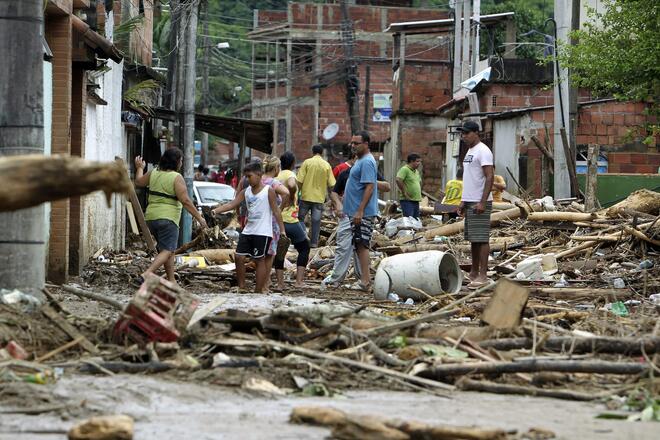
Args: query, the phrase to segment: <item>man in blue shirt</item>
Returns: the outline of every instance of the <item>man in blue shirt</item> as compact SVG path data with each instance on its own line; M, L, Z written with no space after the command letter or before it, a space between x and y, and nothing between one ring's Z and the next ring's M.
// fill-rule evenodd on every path
M367 291L371 286L369 266L370 262L369 255L369 249L375 218L378 214L377 165L375 160L369 149L369 134L365 131L361 131L352 136L351 145L359 158L351 168L344 193L343 208L344 217L340 220L337 236L341 232L352 231L352 241L343 240L338 243L338 252L341 250L350 253L354 245L359 261L361 280L349 287L353 289ZM323 285L339 283L346 273L334 273L324 281ZM348 249L339 249L340 246Z

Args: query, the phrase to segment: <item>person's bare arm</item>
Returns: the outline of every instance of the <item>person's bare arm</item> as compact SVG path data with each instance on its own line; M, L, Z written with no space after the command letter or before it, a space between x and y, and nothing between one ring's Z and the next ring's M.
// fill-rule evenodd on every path
M282 200L281 204L280 209L283 209L290 205L291 203L290 191L283 185L278 185L276 190L275 188L275 190L276 194L280 196Z
M334 191L333 190L330 194L330 198L334 206L335 215L340 218L343 213L343 206L342 201L339 195L339 194Z
M485 205L492 190L493 180L494 179L493 166L491 165L486 165L482 167L485 177L485 181L483 193L480 202L476 205L474 209L476 214L482 213L485 209Z
M181 175L177 175L174 182L174 187L177 198L183 205L186 209L197 221L201 226L204 230L208 227L204 218L199 212L188 195L187 188L184 180Z
M241 190L235 197L232 201L222 205L216 207L211 211L215 214L217 214L230 211L237 208L245 199L245 190Z
M385 181L377 181L377 188L379 192L386 193L390 192L391 188L391 186L389 182Z
M150 177L151 171L148 171L145 175L144 170L146 166L146 163L141 156L136 156L135 161L136 170L135 185L139 187L144 187L148 186Z
M355 225L360 224L364 214L364 210L370 199L374 189L374 183L366 183L364 189L364 194L357 211L354 216L353 221Z
M269 203L271 210L277 221L280 228L280 234L285 237L286 233L281 212L276 202L276 194L272 187L268 187L268 193Z

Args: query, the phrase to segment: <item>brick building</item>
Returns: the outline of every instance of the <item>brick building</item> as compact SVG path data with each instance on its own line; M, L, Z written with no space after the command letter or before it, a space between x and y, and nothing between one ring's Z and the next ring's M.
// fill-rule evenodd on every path
M421 34L453 39L453 19L409 23L395 23L390 26L395 48L395 70L393 88L392 139L385 151L385 177L393 183L396 171L409 151L420 152L424 158L423 187L428 193L437 195L447 181L455 176L456 169L465 152L455 128L466 119L478 120L483 126L483 141L493 149L497 174L504 176L509 191L517 195L520 191L513 178L528 192L536 196L550 193L552 172L549 159L544 157L536 143L553 152L554 115L553 74L551 65L539 66L536 60L515 58L515 50L503 58L491 56L478 61L476 72L487 73L488 79L476 79L467 89L459 84L451 72L456 63L448 57L430 72L416 66L412 69L406 64L409 51L408 36ZM572 147L580 171L588 145L595 142L601 146L601 165L610 173L657 173L660 157L655 143L649 147L642 142L647 136L644 126L653 120L644 114L645 103L618 102L613 99L596 99L586 90L578 90L575 108L575 143ZM506 26L505 35L514 43L515 31L510 13L479 17L482 25Z
M359 109L357 116L361 127L366 126L371 133L373 150L381 149L390 137L389 107L392 97L392 60L393 46L390 35L383 32L390 22L448 17L446 12L411 7L411 1L381 2L390 6L371 6L379 2L365 2L347 7L347 17L353 25L353 32L342 32L342 12L339 4L289 3L286 11L255 11L255 30L249 34L255 47L252 101L252 118L274 121L274 142L276 154L291 149L300 162L311 155L311 145L324 142L330 161L340 161L352 134L346 80L346 42L352 41L353 54L357 69ZM412 69L418 68L432 75L436 74L432 66L439 64L434 60L447 58L447 43L433 38L411 36L409 42L412 56L407 65ZM323 129L334 123L338 125L338 133L331 140L325 141L322 136ZM428 102L437 106L442 100L433 95Z
M94 0L47 0L45 12L45 38L50 52L49 61L44 63L45 126L46 154L68 154L98 161L112 161L116 156L128 160L129 142L131 128L122 123L123 89L125 82L125 57L133 64L149 65L151 61L151 34L153 11L153 0L98 1ZM70 274L78 274L82 265L101 247L123 248L125 232L125 201L122 195L113 195L110 208L101 192L53 202L47 210L50 220L48 243L48 280L63 283ZM122 21L139 14L143 15L142 22L126 37L121 49L113 43L113 31Z

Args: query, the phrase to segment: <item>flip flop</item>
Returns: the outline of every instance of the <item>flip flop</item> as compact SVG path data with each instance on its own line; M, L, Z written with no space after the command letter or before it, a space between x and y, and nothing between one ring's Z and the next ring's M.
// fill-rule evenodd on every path
M481 282L475 281L471 281L467 286L468 289L472 290L476 290L489 284L492 283L492 280L488 279L485 281Z
M355 282L355 283L343 286L347 289L351 290L367 292L371 289L371 285L369 285L365 286L362 282L358 281Z

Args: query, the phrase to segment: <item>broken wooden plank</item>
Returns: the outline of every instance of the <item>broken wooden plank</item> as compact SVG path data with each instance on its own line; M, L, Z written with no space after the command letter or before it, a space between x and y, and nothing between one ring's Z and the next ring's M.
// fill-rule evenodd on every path
M40 363L48 359L77 345L84 340L82 335L77 338L39 357L35 359L35 362Z
M98 348L94 345L74 327L53 309L49 306L45 305L40 308L42 313L70 337L73 339L82 338L80 345L87 351L93 354L98 354L99 352Z
M149 251L156 252L156 245L146 222L142 208L134 188L133 184L130 184L127 192L141 231L146 244ZM121 165L121 168L126 178L130 180L123 159L115 155L115 162Z
M80 297L91 299L97 301L102 302L113 307L118 310L123 310L124 305L118 301L108 297L92 292L84 290L74 286L68 285L61 285L47 284L48 287L58 288L70 293L71 293Z
M519 326L522 318L522 314L524 310L528 300L529 293L528 289L513 281L503 278L498 281L495 287L495 291L482 315L482 321L497 329L512 329Z
M140 231L139 231L134 211L133 207L130 201L126 201L126 205L127 215L129 219L129 223L131 227L131 232L136 235L139 235Z

